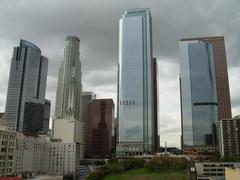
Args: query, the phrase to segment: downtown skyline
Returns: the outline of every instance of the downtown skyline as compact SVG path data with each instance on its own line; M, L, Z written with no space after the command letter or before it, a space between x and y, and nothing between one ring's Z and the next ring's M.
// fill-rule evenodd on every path
M180 20L181 24L170 23L164 22L164 18L168 19L168 13L159 19L158 9L155 7L157 3L151 5L147 3L131 4L127 5L124 1L122 4L117 4L112 9L117 10L112 16L107 18L102 25L97 23L98 16L90 18L89 21L81 19L81 14L77 12L78 8L75 8L66 19L70 19L75 14L78 18L72 20L65 25L60 25L60 21L52 22L49 33L44 29L37 30L40 33L33 34L34 30L29 27L34 20L41 19L44 26L44 17L39 17L42 15L40 10L29 20L30 24L26 23L22 23L28 26L16 35L12 35L8 26L2 29L10 32L3 34L3 40L0 46L1 79L0 100L0 111L4 111L7 87L7 83L10 66L10 61L12 53L12 47L17 44L20 38L26 39L41 47L42 51L49 59L49 65L47 91L47 98L52 101L52 116L54 111L55 98L58 68L63 57L64 38L69 34L73 34L79 36L81 41L80 54L80 60L82 61L83 81L83 90L93 91L100 98L109 97L114 98L116 105L117 79L118 45L118 20L121 16L125 8L129 9L137 7L149 7L153 18L153 56L159 60L159 85L160 115L159 119L160 123L159 127L160 131L161 145L166 141L171 145L179 146L180 142L180 105L178 75L179 71L178 43L181 38L222 35L226 38L225 39L228 66L229 70L230 94L232 99L233 117L238 114L240 108L239 104L240 98L236 95L240 88L237 84L240 78L236 76L240 71L237 65L238 42L234 42L234 36L237 40L237 31L230 33L226 31L234 30L223 23L232 20L229 25L234 24L238 25L239 19L234 19L229 15L221 22L213 17L209 16L210 21L202 14L200 9L192 14L196 17L190 19L190 23L197 24L200 29L194 28L187 31L187 27L182 27L187 24L179 17L170 17L170 20ZM170 8L171 3L163 3L162 8ZM175 26L182 32L172 32ZM197 23L192 20L197 17L201 20ZM107 13L96 11L103 16L108 14ZM50 14L50 19L56 17L56 14ZM28 6L37 7L33 3ZM65 8L70 11L70 5ZM27 8L24 3L20 6ZM1 19L1 27L4 27L3 23ZM99 31L93 30L95 26ZM63 4L58 5L63 8ZM162 22L164 26L160 26ZM85 27L82 29L83 23ZM214 26L222 28L214 28ZM166 30L170 29L170 33ZM209 24L213 25L208 27ZM55 30L56 34L52 31ZM70 26L67 28L63 27ZM204 28L199 27L204 26Z

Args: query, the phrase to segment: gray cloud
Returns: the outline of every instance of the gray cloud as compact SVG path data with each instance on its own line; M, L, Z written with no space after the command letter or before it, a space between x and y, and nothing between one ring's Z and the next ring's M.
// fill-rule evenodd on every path
M71 34L79 36L81 40L80 47L80 53L82 65L83 81L83 86L84 90L90 90L96 93L100 97L113 97L116 101L116 91L118 48L118 22L125 9L149 7L151 11L153 22L153 49L154 55L159 59L159 98L160 102L161 126L169 119L166 116L172 117L172 124L179 124L180 122L178 73L179 75L178 54L178 42L180 38L191 37L221 35L225 36L227 56L228 61L233 109L235 114L239 113L240 102L238 94L240 86L235 76L238 76L240 69L240 53L239 49L240 45L240 35L239 31L240 23L240 2L237 0L232 0L228 1L222 0L209 1L205 0L198 0L194 1L190 0L181 1L177 0L168 1L150 0L135 0L131 1L125 0L119 1L105 0L101 1L97 0L80 1L70 0L54 0L30 1L24 0L18 1L0 1L0 93L0 110L4 112L8 78L13 46L17 46L21 38L31 41L41 48L43 55L47 56L49 60L49 65L47 91L47 96L52 102L52 114L54 111L55 97L58 69L63 58L64 41L66 36ZM175 129L167 126L163 132L163 139L169 135L171 140L172 145L179 145L179 132L174 133ZM179 125L175 128L180 128Z

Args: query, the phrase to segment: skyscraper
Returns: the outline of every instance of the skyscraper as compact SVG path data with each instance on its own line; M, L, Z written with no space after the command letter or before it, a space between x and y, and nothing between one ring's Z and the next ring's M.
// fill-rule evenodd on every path
M79 43L80 41L78 37L74 36L68 36L66 39L66 46L64 50L64 61L61 62L61 66L59 70L58 81L57 91L56 98L55 114L56 118L59 118L72 117L78 120L80 120L81 116L81 107L81 95L82 91L81 76L81 64L79 58Z
M88 105L92 100L96 99L96 95L91 92L83 92L82 95L82 99L81 114L81 119L83 122L83 136L84 146L86 143L86 131L87 127L88 115ZM85 147L83 147L83 150L85 150Z
M119 57L118 80L118 122L117 126L118 130L118 135L117 154L119 157L135 155L139 155L145 153L152 153L154 146L153 123L154 117L153 113L154 109L153 95L152 68L152 41L151 18L149 9L134 9L132 10L126 10L123 16L120 20L119 37Z
M55 118L53 125L53 138L61 138L65 142L75 142L83 144L83 124L81 120L81 103L82 95L81 72L81 64L79 58L79 43L80 41L78 37L74 36L68 36L66 39L66 46L64 50L64 59L61 63L61 66L59 70L57 91L56 96ZM66 130L68 133L61 133Z
M180 82L181 98L182 132L182 146L201 146L216 145L216 122L224 117L231 118L231 109L227 68L226 58L223 37L206 37L202 38L182 39L180 42Z
M85 151L86 155L92 158L100 158L109 157L111 156L112 142L112 122L114 119L114 104L112 99L95 99L88 103L87 127L86 125L86 147Z
M47 77L48 63L48 59L41 55L41 51L39 47L29 42L24 40L20 40L20 46L14 48L10 71L7 97L5 113L5 126L10 130L33 134L43 131L44 117L44 111L50 111L50 106L48 106L48 110L45 106L45 97Z
M213 37L205 37L193 38L183 39L180 41L201 41L206 43L210 43L212 45L214 60L215 77L216 81L217 98L218 102L218 120L220 120L226 118L232 118L231 107L231 103L229 87L228 72L227 64L225 47L224 38L223 36L217 36Z
M154 104L153 109L153 118L154 116L153 125L153 137L154 151L158 153L160 141L158 133L158 81L157 74L158 70L157 67L158 65L156 57L155 59L154 57L152 62L153 64L153 75L152 79L153 85L153 100Z

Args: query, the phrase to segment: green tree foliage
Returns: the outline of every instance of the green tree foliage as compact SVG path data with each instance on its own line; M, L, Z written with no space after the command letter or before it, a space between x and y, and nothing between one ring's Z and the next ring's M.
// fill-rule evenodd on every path
M96 169L95 171L91 172L87 178L87 180L99 180L103 179L103 177L107 174L104 172L105 171L100 168Z
M109 165L110 173L117 174L119 174L125 171L124 165L123 162L116 162L114 163L113 163Z
M126 171L127 170L139 168L143 168L145 163L145 160L142 158L136 158L130 157L132 158L129 158L122 163L124 163L124 167Z
M156 157L146 162L144 167L149 170L151 171L166 170L170 169L173 170L183 170L187 168L187 160L184 158L179 158L161 157Z

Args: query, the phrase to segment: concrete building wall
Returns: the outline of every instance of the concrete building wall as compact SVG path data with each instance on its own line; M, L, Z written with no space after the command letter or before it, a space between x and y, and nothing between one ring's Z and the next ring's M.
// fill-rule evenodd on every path
M240 168L225 168L225 180L239 180L240 178Z
M16 132L4 130L2 127L0 130L0 177L8 176L13 174L14 172L14 163L16 144Z
M48 160L47 162L49 151L49 143L50 141L48 137L44 136L29 136L19 133L18 132L16 142L15 163L15 172L16 174L20 174L24 172L31 172L35 174L47 173L48 169Z
M51 142L49 148L49 157L48 162L49 166L48 173L54 175L61 175L71 173L77 173L79 168L79 159L80 149L79 144L72 142L73 143L55 142Z

